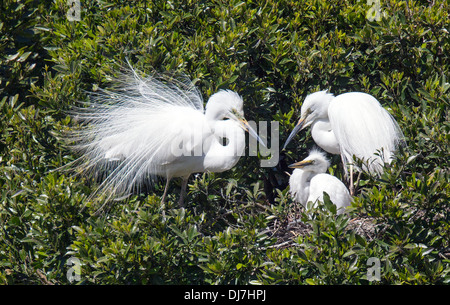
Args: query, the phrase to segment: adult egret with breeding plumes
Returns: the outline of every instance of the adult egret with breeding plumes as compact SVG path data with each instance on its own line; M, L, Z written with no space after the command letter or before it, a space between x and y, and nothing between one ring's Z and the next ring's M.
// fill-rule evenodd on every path
M294 170L290 177L289 183L290 187L290 192L293 199L306 207L307 203L310 202L317 203L317 201L323 202L323 193L325 192L329 195L330 199L336 206L337 210L337 214L341 214L345 211L345 207L350 205L352 197L351 197L347 188L338 178L326 173L329 166L330 165L323 152L316 150L311 150L309 156L302 161L289 165L290 168L294 168Z
M381 174L385 163L390 163L399 144L403 142L403 134L394 118L380 104L377 99L368 94L359 92L346 93L336 96L326 90L313 93L307 96L301 108L301 116L297 124L290 134L284 145L283 150L297 133L306 127L311 125L311 134L316 144L326 151L333 154L340 154L344 167L345 176L348 176L347 165L350 165L350 188L353 193L353 182L352 178L353 164L353 156L363 161L363 169L373 174Z
M259 137L244 118L243 100L237 93L229 90L222 90L212 95L204 108L201 93L188 78L154 74L144 78L131 68L131 73L125 74L114 83L118 87L113 90L103 90L91 95L92 101L85 107L75 110L75 116L84 122L81 128L72 135L71 139L76 142L75 149L81 151L82 157L78 160L83 170L96 174L101 174L104 178L96 193L107 193L110 198L130 194L133 189L158 176L165 178L166 183L161 201L165 202L170 180L176 177L182 177L182 184L179 204L183 205L189 175L198 172L223 172L235 166L245 149L245 130L262 143Z

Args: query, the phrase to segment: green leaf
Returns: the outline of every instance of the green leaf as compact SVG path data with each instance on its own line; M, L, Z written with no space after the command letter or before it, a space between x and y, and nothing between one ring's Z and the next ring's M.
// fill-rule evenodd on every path
M32 52L29 51L24 53L19 57L20 58L16 61L20 62L24 62L29 56Z

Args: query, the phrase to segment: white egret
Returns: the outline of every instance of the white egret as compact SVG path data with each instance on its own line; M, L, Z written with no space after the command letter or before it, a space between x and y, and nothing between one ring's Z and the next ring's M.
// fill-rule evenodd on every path
M301 108L301 117L285 143L283 150L296 134L307 126L311 126L311 134L316 144L326 151L333 154L340 154L344 167L345 176L348 176L347 165L350 165L350 183L351 193L353 193L353 156L363 161L363 169L373 174L381 174L385 163L391 163L398 145L404 141L402 132L394 118L380 104L377 99L368 94L359 92L346 93L335 96L326 90L313 93L307 96Z
M70 138L78 143L74 147L82 152L82 156L78 161L82 163L82 169L105 176L97 192L106 192L109 197L130 194L133 188L141 186L145 181L151 181L158 176L166 178L166 183L161 201L165 201L170 180L176 176L183 179L179 204L183 205L188 179L193 172L220 172L228 170L235 166L245 149L245 130L262 143L259 137L244 118L243 100L237 93L229 90L222 90L212 95L204 110L202 95L188 78L171 78L166 75L154 75L142 78L131 67L131 75L124 74L121 81L115 83L119 85L114 91L102 90L92 96L93 101L87 107L76 110L74 114L86 124Z
M323 193L325 192L329 195L330 199L336 206L337 210L337 214L341 214L345 211L345 207L350 205L352 199L347 188L340 180L333 176L325 173L330 165L323 152L314 149L310 151L309 156L302 161L289 165L290 168L295 168L292 174L291 174L289 182L291 195L295 201L301 203L304 207L309 202L315 203L319 201L323 202Z

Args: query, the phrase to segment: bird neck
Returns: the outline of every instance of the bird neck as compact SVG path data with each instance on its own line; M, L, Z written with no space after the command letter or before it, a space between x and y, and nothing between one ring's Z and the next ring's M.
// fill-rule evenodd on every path
M204 164L206 170L214 172L220 172L228 170L235 166L241 156L243 156L245 151L245 132L237 124L237 123L231 120L223 120L221 121L217 121L213 123L213 133L210 146L205 155Z
M315 173L310 171L306 171L302 170L301 173L300 180L303 185L308 185L308 187L310 183L312 178L317 174Z
M315 173L309 171L305 171L302 169L295 169L291 176L290 181L291 187L291 191L298 202L299 201L302 205L306 205L309 194L310 183L312 178L314 177ZM295 189L294 187L295 184Z
M329 153L336 154L340 154L340 148L334 132L329 121L328 117L324 118L320 118L314 121L311 127L311 134L316 144L323 149Z

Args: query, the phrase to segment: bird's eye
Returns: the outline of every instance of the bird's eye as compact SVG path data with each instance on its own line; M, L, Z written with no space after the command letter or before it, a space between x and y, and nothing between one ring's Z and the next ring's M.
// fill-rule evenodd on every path
M225 137L222 137L220 142L222 142L220 143L224 146L227 146L229 143L229 139Z
M238 118L242 116L236 108L232 108L231 111L231 112L234 116L238 117Z

